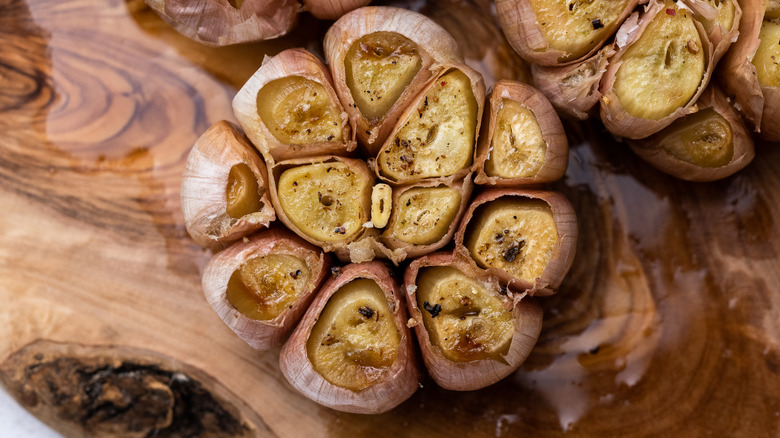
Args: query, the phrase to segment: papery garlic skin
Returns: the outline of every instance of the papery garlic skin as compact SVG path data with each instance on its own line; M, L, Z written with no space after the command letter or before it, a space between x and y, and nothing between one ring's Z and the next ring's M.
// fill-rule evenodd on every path
M236 127L224 120L213 125L197 140L188 156L182 176L181 201L185 227L193 240L205 248L220 249L260 228L267 227L276 217L268 191L268 178L264 163L244 136ZM256 210L239 217L231 217L228 213L228 195L232 170L238 166L245 166L251 173L245 177L255 180L256 193L244 195L254 197Z
M325 406L345 412L369 414L376 414L388 411L407 399L417 390L420 373L417 363L410 331L407 325L408 317L400 288L392 278L391 273L385 265L379 262L350 264L340 269L339 275L331 279L324 285L298 326L282 349L280 357L280 368L284 376L293 387L307 397ZM346 285L361 278L373 282L383 292L388 308L391 313L390 317L400 337L395 357L391 364L376 375L371 376L371 384L360 389L352 389L332 383L316 370L307 353L307 345L316 323L331 297ZM360 316L364 317L369 313L366 309ZM345 353L344 359L349 360L349 355Z
M321 20L333 20L338 18L350 11L369 4L371 0L301 0L304 6L304 10L308 11L317 18Z

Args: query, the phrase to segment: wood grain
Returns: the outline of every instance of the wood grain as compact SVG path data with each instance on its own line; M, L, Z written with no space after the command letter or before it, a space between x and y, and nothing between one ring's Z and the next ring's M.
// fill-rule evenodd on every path
M82 0L0 0L0 273L0 375L7 390L39 416L69 436L101 432L86 421L56 415L58 388L45 384L25 388L15 376L32 375L35 364L56 356L89 365L96 355L154 364L165 373L183 373L201 384L229 412L241 411L243 421L261 436L305 437L324 436L560 436L707 436L768 437L780 434L780 262L780 147L760 144L755 162L735 177L707 185L681 182L656 171L618 144L597 124L566 125L572 148L567 176L555 188L565 193L577 209L581 236L573 269L557 296L540 299L546 316L540 341L521 370L496 385L479 391L458 393L440 389L430 380L408 401L386 415L364 416L340 413L316 405L289 388L278 369L278 350L259 354L240 341L207 306L200 287L201 271L209 256L185 235L179 202L180 176L189 147L213 121L231 119L231 96L267 55L300 44L316 51L326 26L315 23L272 43L214 49L198 46L165 26L140 0L97 2ZM502 77L488 52L466 50L471 62ZM481 47L501 47L494 32L458 31L455 36L488 35ZM452 10L438 8L433 15L458 17Z

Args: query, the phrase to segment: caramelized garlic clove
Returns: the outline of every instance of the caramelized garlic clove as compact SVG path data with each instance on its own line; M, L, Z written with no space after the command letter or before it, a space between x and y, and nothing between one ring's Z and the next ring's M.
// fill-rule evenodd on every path
M529 61L545 66L554 66L582 60L594 54L617 29L639 2L635 0L592 0L588 1L570 0L496 0L496 8L501 26L508 40L520 56Z
M211 126L196 142L188 156L182 176L181 199L185 227L194 241L205 248L220 249L260 228L268 226L276 217L267 192L268 180L264 163L245 137L236 127L224 120Z
M443 65L452 65L464 62L456 42L448 32L428 18L415 12L391 7L363 7L343 16L328 30L324 42L325 55L333 75L334 87L344 105L361 144L365 146L370 155L375 155L412 99L416 97L422 88L439 73Z
M204 294L209 304L231 330L254 349L266 350L280 343L306 310L315 293L329 272L329 262L321 250L286 231L274 229L259 233L214 255L205 268L202 280Z
M780 141L780 48L780 18L763 21L759 35L760 42L752 62L755 67L764 100L761 122L761 137L765 140L775 142ZM780 9L775 5L769 4L767 8L767 15L770 11L774 14L774 10L768 9L772 7Z
M318 19L323 20L333 20L337 19L346 13L353 10L369 4L371 0L301 0L304 6L304 10L309 12Z
M628 143L638 155L660 170L682 179L693 181L711 181L727 177L747 166L754 158L754 144L744 122L723 93L712 83L697 104L700 111L677 120L668 127L647 139L631 141Z
M384 228L387 224L392 211L392 188L386 184L378 184L373 187L372 192L371 221L373 228Z
M496 84L488 101L487 119L487 131L480 138L478 147L477 166L478 172L475 183L515 187L542 184L560 179L565 173L568 163L568 142L559 117L550 103L541 92L528 85L515 82L502 80Z
M473 200L456 234L456 250L465 258L471 260L474 265L497 277L515 289L526 291L531 295L549 295L556 291L572 264L576 249L577 229L576 218L572 206L562 195L552 192L526 190L496 189L483 192Z
M652 0L642 14L630 17L619 30L615 40L619 50L612 59L602 80L601 91L602 95L600 111L602 120L606 128L615 135L632 139L644 138L659 131L677 119L695 111L694 104L708 83L713 68L711 44L702 26L689 9L680 7L672 0L664 2Z
M376 167L378 176L386 181L401 184L414 182L428 178L453 177L459 179L472 169L475 152L475 143L481 120L484 98L484 83L480 74L464 65L450 69L435 79L403 113L399 122L378 153Z
M472 179L467 177L461 180L451 181L427 181L396 188L393 192L393 209L389 221L382 234L381 241L388 248L403 255L393 261L399 262L405 258L416 257L438 250L451 241L460 220L467 207L473 187Z
M515 371L526 358L535 344L541 331L542 313L540 306L524 294L516 294L501 286L495 277L479 271L457 255L437 253L415 260L404 273L404 283L410 315L428 372L441 387L452 390L475 390L491 385Z
M325 284L296 329L282 349L279 368L292 386L307 397L323 405L345 412L372 414L386 412L406 400L417 390L420 373L415 359L410 330L407 326L408 317L399 288L387 267L379 262L345 265L337 277L331 279Z
M712 62L716 64L728 50L739 34L739 24L742 13L742 9L737 0L683 0L683 2L693 10L698 15L697 17L704 27L714 49L714 53Z
M760 130L765 100L761 85L758 80L756 68L752 61L760 43L759 36L765 9L764 0L742 0L740 4L742 8L742 15L740 20L738 37L719 64L718 77L720 84L727 95L732 97L733 104L746 120L751 128L757 132Z
M233 101L233 108L237 119L249 138L269 162L273 162L298 157L302 155L344 154L354 149L356 145L346 114L333 88L327 67L314 55L303 49L289 49L265 60L263 64L238 92Z
M587 120L593 112L601 97L599 90L600 81L607 68L609 58L616 53L613 45L607 45L592 56L576 63L563 66L541 66L537 64L532 64L531 69L534 87L543 93L559 113L576 120Z
M296 25L300 4L295 0L204 0L196 3L186 0L145 0L148 5L173 25L178 32L202 44L209 46L222 46L276 38L286 34Z
M361 236L365 229L362 224L368 222L371 211L371 196L374 179L366 164L361 160L331 156L306 159L290 160L279 163L272 169L271 188L272 201L281 221L302 238L329 251L333 251L344 247Z

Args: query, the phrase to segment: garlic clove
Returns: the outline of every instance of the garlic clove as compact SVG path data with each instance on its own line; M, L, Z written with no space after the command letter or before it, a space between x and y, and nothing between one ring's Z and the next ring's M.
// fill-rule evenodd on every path
M739 33L739 24L742 13L742 9L737 0L683 0L684 4L690 7L697 15L697 19L703 24L707 34L714 48L713 63L717 63L727 51L736 39Z
M393 192L393 212L380 240L390 249L403 252L403 258L416 257L436 251L450 242L467 207L473 187L472 178L469 176L460 180L427 181L396 188Z
M510 0L496 0L496 8L501 26L508 40L520 56L530 62L545 66L553 66L580 61L594 54L616 30L637 5L638 0L592 0L588 1Z
M447 70L428 85L404 111L397 125L380 150L376 162L377 175L389 183L406 184L429 178L440 178L444 177L461 178L471 171L474 164L475 144L481 121L485 94L484 83L480 74L465 65L457 65Z
M254 349L265 350L278 344L294 326L306 310L313 297L329 272L329 259L319 249L284 230L273 229L256 234L245 241L237 243L213 256L204 270L202 285L207 302L231 330Z
M392 209L392 188L386 184L378 184L373 187L372 192L371 223L374 228L383 228L387 225Z
M263 64L238 92L233 101L233 108L237 119L247 135L269 163L306 155L345 154L357 147L345 112L332 86L329 71L317 57L304 49L288 49L271 58L266 58Z
M737 172L749 164L755 156L753 141L744 122L723 93L716 85L712 84L699 100L697 104L699 111L679 119L663 130L645 139L628 141L635 153L657 168L676 177L691 181L711 181L724 178Z
M370 3L371 0L301 0L304 6L304 10L309 12L318 19L323 20L333 20L337 19L346 13L353 10L366 5Z
M600 81L607 68L609 58L616 53L613 45L607 45L592 56L580 62L563 66L542 66L532 63L531 70L534 86L545 95L550 102L560 114L578 120L585 120L590 117L601 97L599 90Z
M364 7L346 14L333 24L326 34L324 42L325 55L332 72L335 88L349 115L349 119L362 145L366 147L369 155L375 155L398 120L401 113L426 84L439 73L443 65L459 64L463 62L456 42L448 32L428 18L415 12L391 7Z
M409 312L427 370L436 382L445 389L464 391L480 389L495 383L514 372L527 357L535 344L541 331L542 319L542 308L531 298L522 293L514 293L501 285L495 277L480 271L456 255L437 253L415 260L405 271L404 284Z
M713 49L701 23L695 19L692 11L670 0L663 2L652 0L642 14L630 17L619 30L615 40L619 50L610 61L601 83L601 97L600 115L605 126L613 135L634 139L644 138L659 131L679 118L696 111L694 104L708 83L713 69Z
M760 42L752 62L755 67L758 79L764 99L764 103L761 121L761 137L768 141L780 141L780 93L780 42L780 17L775 19L763 21L759 35Z
M757 76L756 67L751 63L760 43L759 36L765 9L763 0L742 0L740 4L742 8L742 14L739 26L739 36L720 63L718 79L726 94L732 97L735 107L746 120L751 128L758 132L760 128L765 99Z
M560 179L565 173L568 163L568 142L561 122L553 107L543 94L532 87L518 82L502 80L495 85L488 101L488 109L485 115L487 122L479 141L476 165L478 171L475 182L479 184L516 187L542 184Z
M264 163L238 128L225 121L220 121L211 126L196 142L188 156L182 176L181 201L185 227L194 241L205 248L221 249L244 236L270 224L276 217L268 195L268 178Z
M533 295L549 295L555 292L573 263L578 232L576 218L573 208L566 198L558 193L545 191L508 189L493 189L481 193L471 203L455 236L456 250L463 258L471 261L474 265L497 277L512 288Z
M371 196L374 178L367 166L362 160L331 156L325 156L282 161L271 168L271 199L281 221L300 237L328 251L344 251L348 244L360 238L365 232L363 224L369 221L371 210Z
M326 282L298 326L283 347L280 356L280 369L290 384L304 395L320 404L345 412L371 414L386 412L409 398L417 389L420 376L410 331L407 325L408 318L401 291L393 279L391 271L380 261L348 265L340 269L340 273Z
M289 32L297 23L299 5L296 0L206 0L195 2L184 0L146 0L146 3L182 34L200 43L210 46L221 46L276 38Z

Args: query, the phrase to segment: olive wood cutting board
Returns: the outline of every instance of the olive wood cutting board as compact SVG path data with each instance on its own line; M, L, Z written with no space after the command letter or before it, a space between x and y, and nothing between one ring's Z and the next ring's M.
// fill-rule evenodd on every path
M446 392L426 377L412 398L387 414L373 416L346 414L321 407L292 390L278 371L279 348L259 354L240 341L208 306L200 290L200 274L210 255L186 236L179 201L180 176L190 145L212 122L233 119L230 100L267 55L298 45L319 53L327 25L304 16L298 30L277 41L216 49L203 47L177 34L139 0L0 0L0 369L4 387L23 406L66 435L147 436L148 430L168 426L160 436L390 436L574 436L778 436L780 429L780 224L780 147L758 144L755 162L734 177L710 184L685 183L656 171L610 137L599 123L565 124L572 148L566 178L552 187L569 197L577 212L581 235L573 268L557 296L541 299L545 320L539 343L519 371L489 388L471 392ZM489 86L496 78L525 78L525 72L494 26L486 2L413 2L406 4L432 16L455 34L471 64L484 73Z

